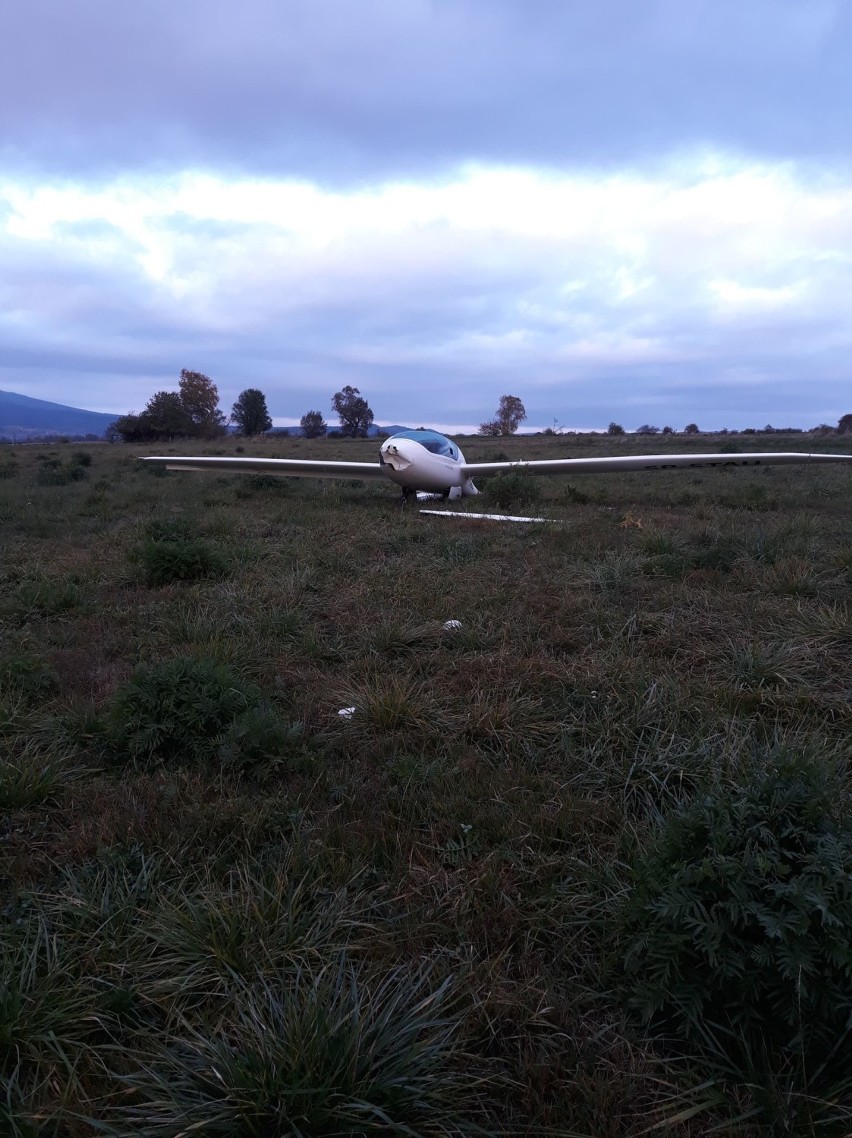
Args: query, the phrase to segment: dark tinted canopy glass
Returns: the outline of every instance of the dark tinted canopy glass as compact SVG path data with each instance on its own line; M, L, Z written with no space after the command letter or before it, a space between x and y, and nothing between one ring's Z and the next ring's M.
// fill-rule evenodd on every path
M410 439L419 443L432 453L455 458L458 452L455 446L448 438L432 430L408 430L399 432L391 437Z

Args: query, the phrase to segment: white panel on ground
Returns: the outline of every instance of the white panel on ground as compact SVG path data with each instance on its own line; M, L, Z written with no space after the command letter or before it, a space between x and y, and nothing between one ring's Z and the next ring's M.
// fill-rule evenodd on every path
M422 509L418 512L422 514L443 517L453 517L470 520L486 520L522 523L543 523L553 520L542 517L529 517L454 511L443 511Z

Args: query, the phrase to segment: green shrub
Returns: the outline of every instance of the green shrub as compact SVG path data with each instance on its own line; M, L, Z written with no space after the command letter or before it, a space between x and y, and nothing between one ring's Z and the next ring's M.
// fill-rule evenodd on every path
M288 494L291 489L288 478L265 474L249 474L241 477L236 481L235 494L238 499L245 499L250 498L259 493L282 496Z
M538 480L528 474L517 472L507 472L499 475L488 482L486 488L487 498L501 508L529 505L540 500L542 492Z
M208 659L180 657L140 667L115 695L109 715L110 738L117 753L136 761L174 761L202 759L222 759L232 765L238 762L248 764L277 755L292 745L291 732L263 702L259 690L231 669Z
M743 484L734 489L719 495L719 504L730 509L739 509L759 511L771 511L779 508L779 500L777 496L769 491L766 486L760 483Z
M189 522L182 518L155 518L148 522L144 528L145 537L154 542L173 542L191 540L197 536Z
M82 451L75 451L72 455L70 461L70 466L87 467L92 465L93 460L90 453Z
M67 465L63 465L59 459L48 457L42 459L42 464L37 473L36 480L39 485L46 486L59 486L86 479L89 475L83 465L73 459Z
M587 492L577 488L570 484L563 484L559 492L558 497L562 504L575 504L579 505L588 504L591 500L590 496Z
M147 539L133 551L133 557L141 565L146 585L158 586L177 581L186 581L225 576L228 570L227 560L220 552L201 539L189 538L177 540L159 540Z
M141 565L146 584L154 587L177 581L185 581L226 576L228 563L224 555L195 534L190 523L183 518L157 518L146 523L144 541L133 550L131 556Z
M301 743L303 731L302 724L286 724L270 705L262 703L247 710L234 720L220 749L220 757L223 763L244 769L264 766L291 754Z
M829 777L815 762L782 755L765 768L754 768L741 786L719 788L669 816L648 851L639 856L633 868L634 891L624 910L626 940L623 957L629 1004L699 1047L711 1040L721 1052L731 1052L726 1033L741 1041L744 1052L764 1049L780 1063L813 1073L825 1064L824 1074L848 1052L848 1035L852 1018L852 817L837 820Z
M42 573L33 573L33 575L22 578L17 587L17 602L19 611L22 616L53 616L85 607L83 596L78 582L74 577L66 576L49 577Z

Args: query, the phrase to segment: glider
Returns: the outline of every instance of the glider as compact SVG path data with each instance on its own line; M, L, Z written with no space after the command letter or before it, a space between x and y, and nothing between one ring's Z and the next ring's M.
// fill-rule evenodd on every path
M468 463L454 441L432 430L404 430L386 439L380 447L378 463L272 458L149 456L142 461L163 465L170 470L218 471L300 477L390 480L400 486L405 500L420 491L455 499L478 494L473 478L509 472L521 472L536 475L664 470L681 468L730 467L799 464L852 463L852 454L815 454L792 452L762 452L727 454L686 454L532 460Z

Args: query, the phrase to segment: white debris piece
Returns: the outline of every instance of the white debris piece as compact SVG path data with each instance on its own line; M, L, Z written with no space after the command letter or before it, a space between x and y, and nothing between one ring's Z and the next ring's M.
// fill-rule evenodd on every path
M485 520L515 523L544 523L553 520L542 517L529 517L498 514L490 514L451 510L436 510L420 509L420 514L443 517L453 517L468 520Z
M444 630L453 630L460 629L462 626L459 620L450 619L444 622L443 626L442 626Z
M349 707L341 708L338 712L338 716L345 718L350 719L354 716L356 711L356 707Z

